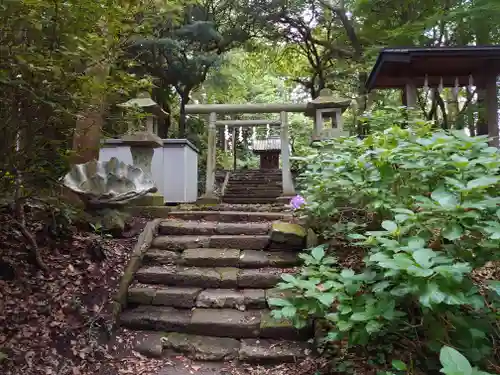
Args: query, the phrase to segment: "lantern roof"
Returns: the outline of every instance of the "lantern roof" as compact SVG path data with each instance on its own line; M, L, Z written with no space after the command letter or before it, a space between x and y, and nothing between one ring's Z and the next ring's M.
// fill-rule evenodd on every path
M317 109L340 109L342 113L351 105L352 100L335 96L331 89L325 88L319 91L319 95L313 100L308 103L306 113L309 116L314 116Z
M151 98L150 94L146 92L142 92L137 95L137 97L129 100L123 103L117 104L117 106L124 108L141 108L150 113L160 118L164 118L164 117L168 116L168 113L162 109L160 105L153 100Z
M477 81L486 74L500 74L500 45L489 46L441 47L415 48L392 48L382 49L365 85L368 90L377 89L402 88L410 81L418 87L423 87L427 81L428 86L436 87L442 83L443 87L454 87L456 83L462 87L470 84L470 77Z

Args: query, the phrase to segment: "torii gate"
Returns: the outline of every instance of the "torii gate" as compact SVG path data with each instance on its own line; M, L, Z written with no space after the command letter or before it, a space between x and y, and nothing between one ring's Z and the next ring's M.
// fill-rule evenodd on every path
M209 114L208 133L206 180L205 194L200 199L206 202L217 202L218 200L214 193L216 165L216 126L230 126L245 127L263 125L280 126L282 173L282 198L287 199L295 195L295 189L293 183L290 166L290 160L288 112L303 113L314 117L315 123L313 135L318 135L323 129L323 119L334 116L336 124L336 130L342 134L342 125L341 114L350 104L350 100L341 100L332 98L330 90L324 92L315 100L309 103L253 104L194 104L186 105L186 114ZM266 113L279 113L279 118L272 120L255 119L251 120L217 120L217 114L263 114Z

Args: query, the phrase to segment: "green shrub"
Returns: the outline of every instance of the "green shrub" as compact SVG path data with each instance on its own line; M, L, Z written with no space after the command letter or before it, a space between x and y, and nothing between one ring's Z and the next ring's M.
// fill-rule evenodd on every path
M361 140L354 137L339 139L325 144L317 153L308 158L308 169L301 177L305 189L302 193L306 201L303 211L311 225L327 240L334 239L364 249L364 258L358 271L342 267L321 247L312 249L310 254L302 254L305 263L299 275L284 275L280 288L293 291L291 299L271 299L275 316L290 318L299 326L312 318L324 319L331 328L327 341L347 340L348 345L367 345L383 338L406 338L419 344L420 355L430 351L437 352L445 343L463 352L475 365L494 357L493 343L500 338L497 309L499 305L498 282L489 284L491 294L482 293L472 280L471 272L491 261L499 261L500 233L500 154L496 148L489 147L485 137L470 137L461 132L433 132L427 123L415 121L406 129L395 126L381 132L377 132Z

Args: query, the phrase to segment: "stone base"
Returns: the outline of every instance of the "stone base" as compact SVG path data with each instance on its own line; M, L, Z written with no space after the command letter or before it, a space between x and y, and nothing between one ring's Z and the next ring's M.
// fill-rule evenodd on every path
M151 193L137 199L132 202L133 205L138 206L162 206L165 204L163 195L160 193Z
M197 204L216 204L220 203L220 198L217 197L213 195L203 195L199 197L196 203Z
M295 195L283 195L277 198L276 199L276 200L278 203L289 204L291 200Z

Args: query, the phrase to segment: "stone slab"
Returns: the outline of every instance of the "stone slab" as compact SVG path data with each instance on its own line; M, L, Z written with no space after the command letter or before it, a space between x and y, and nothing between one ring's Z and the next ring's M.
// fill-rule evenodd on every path
M247 268L254 268L267 267L269 264L269 260L268 253L262 250L243 250L240 255L239 262L240 267Z
M274 268L263 268L261 269L240 269L238 276L238 286L241 288L264 288L262 289L273 288L281 279L281 274L284 272L280 269Z
M152 332L147 334L148 335L134 345L134 350L143 355L150 358L161 358L163 354L163 349L162 340L163 334L156 332Z
M289 223L283 222L274 222L271 227L270 234L271 240L272 242L289 244L291 246L305 246L306 242L307 232L305 228L298 224Z
M201 235L187 235L183 236L159 236L153 239L151 246L156 248L168 250L183 250L189 248L200 248L209 247L210 237Z
M216 224L215 233L223 235L264 235L268 233L271 224L264 222L258 222L236 223L221 223Z
M130 287L128 290L127 302L135 304L152 304L154 297L156 293L156 290L152 288L138 287Z
M261 309L266 307L265 289L244 289L240 292L242 292L244 299L244 303L247 308L256 309Z
M148 306L144 305L133 309L124 311L120 316L120 324L130 328L145 330L168 331L173 331L186 330L191 320L191 310L178 310L172 307Z
M259 311L252 310L243 312L233 309L209 309L197 308L193 310L191 321L189 328L190 332L195 334L206 335L221 337L243 338L256 337L259 335L259 331L261 315Z
M260 327L260 337L265 338L275 339L296 340L305 340L311 337L313 333L310 325L304 328L299 330L294 327L291 321L285 319L281 319L277 320L271 316L271 312L268 310L262 310L261 322Z
M202 289L201 288L185 287L165 287L156 290L156 293L152 301L152 305L159 305L176 307L181 308L191 308L195 306L195 301Z
M265 291L261 289L246 289L242 290L226 289L206 289L199 294L196 303L196 307L209 308L233 308L242 311L249 309L258 309L266 307Z
M204 308L233 308L240 309L239 307L244 305L244 298L243 294L239 291L231 289L206 289L200 293L196 301L196 306Z
M175 235L210 235L216 233L216 229L217 223L215 222L187 220L168 220L160 223L158 230L161 235L166 235L170 236Z
M296 252L276 251L274 252L269 252L269 266L272 267L282 268L293 267L300 265L302 261Z
M143 267L136 272L136 280L145 284L161 284L175 286L186 286L206 288L216 288L220 286L221 280L221 274L212 268L205 268L174 266L153 266L151 267Z
M174 332L166 334L162 339L163 348L172 350L181 353L194 360L207 361L222 361L231 360L237 357L240 344L238 340L230 338L206 336L194 335Z
M214 248L228 248L244 250L252 250L250 249L259 250L264 249L268 244L269 240L269 236L265 235L215 235L210 238L209 243L209 247Z
M241 346L239 352L239 360L243 362L258 363L273 363L294 362L305 357L311 353L308 343L280 340L256 339L243 339L241 342Z
M204 248L200 249L186 249L182 254L183 264L191 266L210 267L229 267L238 266L240 258L240 250L236 249L223 249Z
M149 248L144 257L144 264L153 264L172 265L177 263L180 257L180 253L174 251L157 249Z
M230 267L219 267L215 269L220 275L220 287L223 288L236 288L238 284L238 276L239 270L238 268Z

